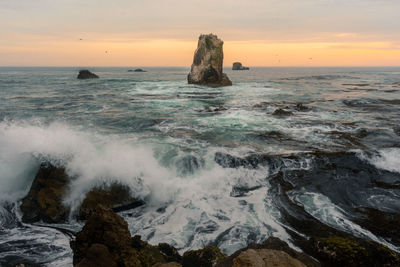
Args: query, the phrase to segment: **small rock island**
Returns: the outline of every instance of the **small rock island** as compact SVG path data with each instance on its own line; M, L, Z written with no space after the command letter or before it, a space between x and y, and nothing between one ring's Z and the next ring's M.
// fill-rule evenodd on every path
M130 69L129 68L128 72L147 72L147 71L140 68L138 68L134 70Z
M232 70L249 70L249 67L247 67L243 66L241 62L234 62L232 68Z
M213 87L230 86L233 84L228 77L223 71L223 41L213 34L206 35L202 34L199 38L198 42L198 46L195 52L193 62L190 73L188 75L188 84L197 84L209 86Z
M99 78L99 76L93 73L88 70L80 70L78 75L77 78L80 79L90 79Z

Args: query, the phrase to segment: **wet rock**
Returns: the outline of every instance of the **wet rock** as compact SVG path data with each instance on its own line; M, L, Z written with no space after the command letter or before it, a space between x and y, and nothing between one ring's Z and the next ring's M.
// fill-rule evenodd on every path
M93 266L104 266L117 267L117 263L112 259L112 255L110 253L108 249L105 245L96 243L91 245L86 254L86 257L75 266L82 267Z
M99 244L105 246L109 253L110 260L120 265L127 266L134 266L136 265L127 264L131 259L133 263L137 262L136 266L140 266L137 258L138 256L136 251L131 246L131 236L128 229L128 225L121 217L110 210L99 205L96 208L96 212L90 216L82 230L76 236L76 240L71 242L71 247L74 253L73 260L74 265L78 265L83 261L90 260L90 248L95 244Z
M109 186L98 187L93 189L88 193L83 201L79 210L79 219L86 220L94 211L97 205L100 204L107 208L112 208L116 211L121 211L129 209L143 205L144 203L143 201L136 199L131 196L131 191L129 187L118 183L114 183Z
M223 71L223 41L219 39L216 35L210 34L206 35L200 35L197 48L195 52L194 58L190 73L188 75L188 84L197 84L215 87L226 86L232 85L232 83L227 76Z
M99 76L97 76L97 75L93 73L88 70L80 70L78 75L77 78L80 79L90 79L99 78Z
M281 251L266 249L261 249L257 250L253 249L249 249L242 252L237 257L233 259L232 267L259 267L257 266L270 267L276 266L285 267L307 267L298 260L293 258L286 253Z
M76 239L70 244L74 254L73 259L74 266L109 266L105 262L116 263L117 266L151 266L163 264L175 260L179 261L179 255L174 247L162 244L158 246L153 246L142 240L140 236L131 237L127 223L123 218L116 214L111 210L98 204L94 213L90 216L82 230L76 235ZM98 263L100 265L84 265L89 262L93 262L93 255L101 251L106 259Z
M310 109L310 108L306 106L301 103L299 103L293 108L297 111L299 111L303 112L311 110Z
M217 265L220 260L224 259L227 256L221 252L219 248L212 246L206 246L205 248L197 250L193 250L185 252L183 256L182 262L182 266L187 267L212 267Z
M70 209L63 204L63 199L68 188L68 184L70 180L64 168L54 166L49 163L43 163L41 166L31 186L29 193L22 201L20 208L23 214L22 221L29 223L36 222L41 220L48 223L58 223L66 220Z
M400 214L392 212L387 212L372 208L358 208L355 212L359 212L364 215L366 215L356 220L358 224L367 229L373 233L386 239L391 243L397 246L400 246Z
M230 256L220 261L217 266L220 267L243 266L302 266L315 267L319 267L320 265L316 260L309 256L301 252L299 252L289 247L287 243L277 238L273 237L269 237L268 239L261 244L252 244L247 247L236 252ZM263 258L269 259L268 262L260 261ZM278 265L267 265L270 263L275 263ZM280 263L275 261L280 258ZM289 263L288 262L294 265L284 265ZM247 251L251 251L253 252L243 253ZM252 259L257 260L257 261L251 261ZM264 250L268 252L264 254ZM244 265L238 265L239 263Z
M314 251L312 255L319 259L323 266L396 266L400 266L400 259L399 254L382 245L371 241L334 236L327 238L314 238L310 241L313 245Z
M248 67L244 67L241 62L234 62L232 66L232 70L249 70L249 69Z
M289 116L294 114L290 111L289 111L279 108L280 109L276 109L272 114L272 115L277 116Z
M159 243L157 247L159 251L163 254L166 261L171 262L176 262L181 263L182 261L182 257L179 253L176 248L166 243Z

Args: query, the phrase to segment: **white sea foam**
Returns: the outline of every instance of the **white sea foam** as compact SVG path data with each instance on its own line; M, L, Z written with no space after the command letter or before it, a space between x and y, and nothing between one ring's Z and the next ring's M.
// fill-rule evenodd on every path
M346 213L343 209L331 202L329 198L319 193L311 192L307 192L304 190L296 191L292 191L288 192L290 199L296 203L303 206L306 212L323 223L340 230L356 235L370 239L383 244L387 246L396 251L400 251L400 249L387 242L383 239L379 238L369 231L361 227L347 218Z
M366 154L362 152L358 153L358 155L361 159L366 160L371 164L377 167L377 168L393 172L397 172L400 173L400 149L398 148L387 148L379 150L377 154L369 155Z
M231 252L248 244L249 241L259 242L271 235L277 236L289 242L289 236L279 222L279 212L268 201L268 184L266 178L268 174L268 167L250 170L245 168L231 169L222 168L213 161L214 150L210 149L201 168L187 175L180 174L176 168L163 166L156 158L160 159L169 154L161 149L156 149L152 146L139 144L134 136L106 136L75 128L64 123L54 123L47 125L36 122L25 122L21 123L3 122L0 126L0 143L5 149L1 151L2 180L4 192L11 190L15 184L22 184L19 196L23 196L34 177L35 171L26 172L25 176L12 175L14 170L21 168L20 164L26 164L27 158L33 162L30 169L37 170L39 162L34 159L40 157L55 162L61 162L66 168L69 175L73 178L65 202L72 207L74 212L88 190L94 186L104 182L119 181L130 186L135 196L145 199L146 205L134 219L128 219L132 232L141 234L152 243L169 242L182 249L199 248L220 236L219 246L227 252ZM250 191L242 196L236 197L231 196L232 187L240 187ZM6 161L11 159L13 170L7 169ZM166 206L165 214L156 211ZM167 154L163 155L154 155L154 151ZM182 152L174 156L181 157Z

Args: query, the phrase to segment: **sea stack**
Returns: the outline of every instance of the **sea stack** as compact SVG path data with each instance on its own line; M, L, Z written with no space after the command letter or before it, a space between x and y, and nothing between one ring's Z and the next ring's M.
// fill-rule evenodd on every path
M190 73L188 75L188 84L197 84L215 87L227 86L231 86L232 84L228 77L223 71L223 41L216 36L212 34L205 35L201 34L199 38L198 45L194 55L194 58Z
M77 78L80 79L90 79L99 78L99 76L97 76L97 75L93 73L88 70L80 70L78 75Z
M232 68L232 70L249 70L249 67L244 67L241 62L234 62Z

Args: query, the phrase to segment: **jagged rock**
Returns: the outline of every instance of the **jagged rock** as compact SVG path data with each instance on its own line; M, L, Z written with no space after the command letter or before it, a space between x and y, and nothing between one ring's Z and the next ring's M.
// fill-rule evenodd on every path
M294 114L290 111L287 111L283 109L279 108L280 109L276 109L273 113L272 115L277 116L289 116Z
M54 166L49 163L43 163L41 166L31 186L29 193L22 201L20 208L23 214L22 221L29 223L36 222L41 220L48 223L58 223L66 220L70 209L63 204L63 199L67 189L70 180L64 168Z
M249 70L249 69L248 67L244 67L241 62L234 62L232 68L232 70Z
M75 266L80 267L85 267L94 266L92 267L100 266L104 266L117 267L117 263L112 259L112 255L110 253L108 249L105 245L96 243L92 245L91 245L89 249L87 250L86 257Z
M282 251L266 249L249 249L242 252L237 257L233 259L232 267L272 267L276 266L283 267L307 267L303 263L296 259L295 259L286 253Z
M73 259L74 266L90 266L105 267L109 263L116 263L117 266L153 266L157 264L164 264L175 260L179 261L179 253L171 246L161 244L158 246L153 246L142 240L140 236L131 237L127 223L123 218L116 214L111 210L98 204L94 213L90 216L82 230L76 235L76 239L70 244L74 254ZM101 252L106 259L100 262L98 261L95 262L94 255ZM85 265L89 263L93 265Z
M309 111L310 109L310 108L306 106L301 103L297 103L294 109L298 111Z
M125 264L129 258L136 259L137 255L136 251L131 248L131 236L126 221L121 217L110 210L98 205L96 208L96 212L90 216L82 230L76 236L76 240L71 242L71 247L74 253L73 260L74 265L80 264L82 261L89 260L90 250L93 245L98 244L105 246L108 250L110 259L118 264Z
M93 73L88 70L80 70L78 75L77 78L80 79L90 79L99 78L99 76L97 76L97 75Z
M188 84L197 84L211 86L213 87L228 86L232 85L232 83L227 76L223 71L223 41L219 39L216 35L210 34L206 35L200 35L197 48L195 52L194 58L190 73L188 75Z
M212 246L207 246L202 249L197 250L193 250L185 252L182 259L182 265L185 267L211 267L216 266L218 262L226 257L226 255L222 253L218 247Z
M114 183L109 186L98 187L93 189L87 194L80 207L79 212L79 219L86 220L94 211L97 205L100 204L107 208L112 208L116 211L120 211L134 208L143 205L144 203L143 201L136 199L131 196L131 191L129 187L118 183Z

